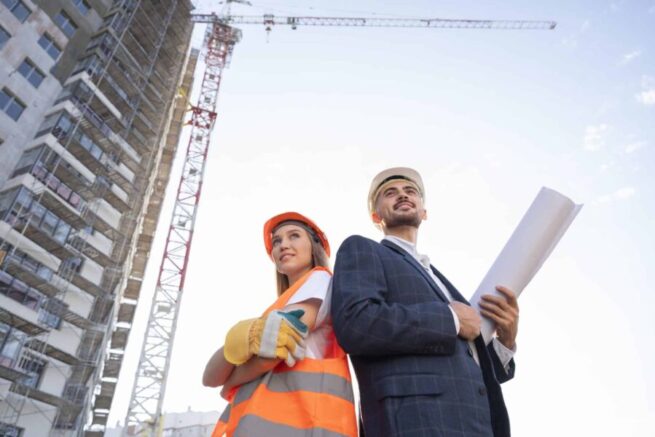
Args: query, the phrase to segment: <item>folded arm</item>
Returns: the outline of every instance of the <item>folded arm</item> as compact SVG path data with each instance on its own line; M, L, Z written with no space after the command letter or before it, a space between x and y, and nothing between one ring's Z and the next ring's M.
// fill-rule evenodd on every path
M233 371L235 366L227 361L224 356L223 347L220 347L210 358L206 365L203 375L202 382L204 386L211 387L218 387L223 385L228 379Z
M448 304L437 300L414 304L391 303L387 298L388 293L384 270L375 247L376 243L359 236L353 236L345 240L338 252L333 280L332 315L334 330L340 344L346 352L356 355L425 354L436 354L449 355L455 352L457 336L453 314Z
M251 381L273 369L284 360L278 359L271 359L254 356L242 365L236 366L232 366L232 369L228 376L222 383L216 386L224 385L221 394L225 398L231 389L238 386ZM310 332L314 329L317 315L321 302L319 299L310 299L303 302L287 306L282 310L289 311L296 309L300 309L304 310L304 314L300 320L307 325Z

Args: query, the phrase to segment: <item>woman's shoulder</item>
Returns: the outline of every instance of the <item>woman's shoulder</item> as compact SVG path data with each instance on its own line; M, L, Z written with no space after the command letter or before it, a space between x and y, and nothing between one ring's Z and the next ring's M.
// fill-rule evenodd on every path
M309 275L308 280L323 280L327 279L329 282L329 280L332 276L332 272L329 268L325 267L317 266L312 269Z
M301 287L301 289L313 289L324 290L328 287L331 280L332 274L327 268L319 267L314 268L305 282Z
M324 300L328 288L331 280L331 273L328 269L322 268L315 268L310 274L305 281L294 294L289 301L289 303L294 303L313 298Z

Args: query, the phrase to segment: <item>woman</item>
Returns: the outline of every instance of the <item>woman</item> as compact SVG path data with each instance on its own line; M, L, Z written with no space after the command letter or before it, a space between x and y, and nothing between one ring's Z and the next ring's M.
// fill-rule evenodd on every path
M336 342L329 318L329 300L328 291L331 275L327 267L330 250L327 238L315 223L298 213L289 212L272 217L264 226L264 242L268 254L276 266L278 298L259 319L251 319L237 323L227 335L225 345L210 358L203 376L203 384L212 387L224 386L220 394L230 402L213 432L212 437L233 436L264 437L311 436L316 434L352 437L357 435L351 383L346 356ZM275 359L258 356L272 342ZM308 329L308 334L303 330L304 324ZM299 322L293 318L301 315Z

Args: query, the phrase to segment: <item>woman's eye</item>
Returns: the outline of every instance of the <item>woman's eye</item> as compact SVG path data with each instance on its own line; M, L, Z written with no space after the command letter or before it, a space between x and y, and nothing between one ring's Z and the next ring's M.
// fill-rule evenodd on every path
M281 240L278 238L274 238L272 241L272 245L275 246L279 245L279 244Z

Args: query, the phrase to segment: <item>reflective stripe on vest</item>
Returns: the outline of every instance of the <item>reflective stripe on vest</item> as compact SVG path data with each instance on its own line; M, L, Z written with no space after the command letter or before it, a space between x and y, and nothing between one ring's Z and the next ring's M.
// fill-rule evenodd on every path
M276 437L349 437L344 434L338 433L328 430L320 428L304 429L299 429L277 423L271 422L253 415L249 415L242 418L239 425L235 431L234 437L273 436Z
M211 437L305 437L353 437L357 436L354 402L350 374L345 353L336 343L336 339L330 339L333 346L329 348L324 359L313 359L305 358L289 369L282 361L276 368L256 379L239 387L233 395L228 406L216 426ZM283 307L306 280L313 271L327 269L315 268L298 281L284 293L264 314Z

